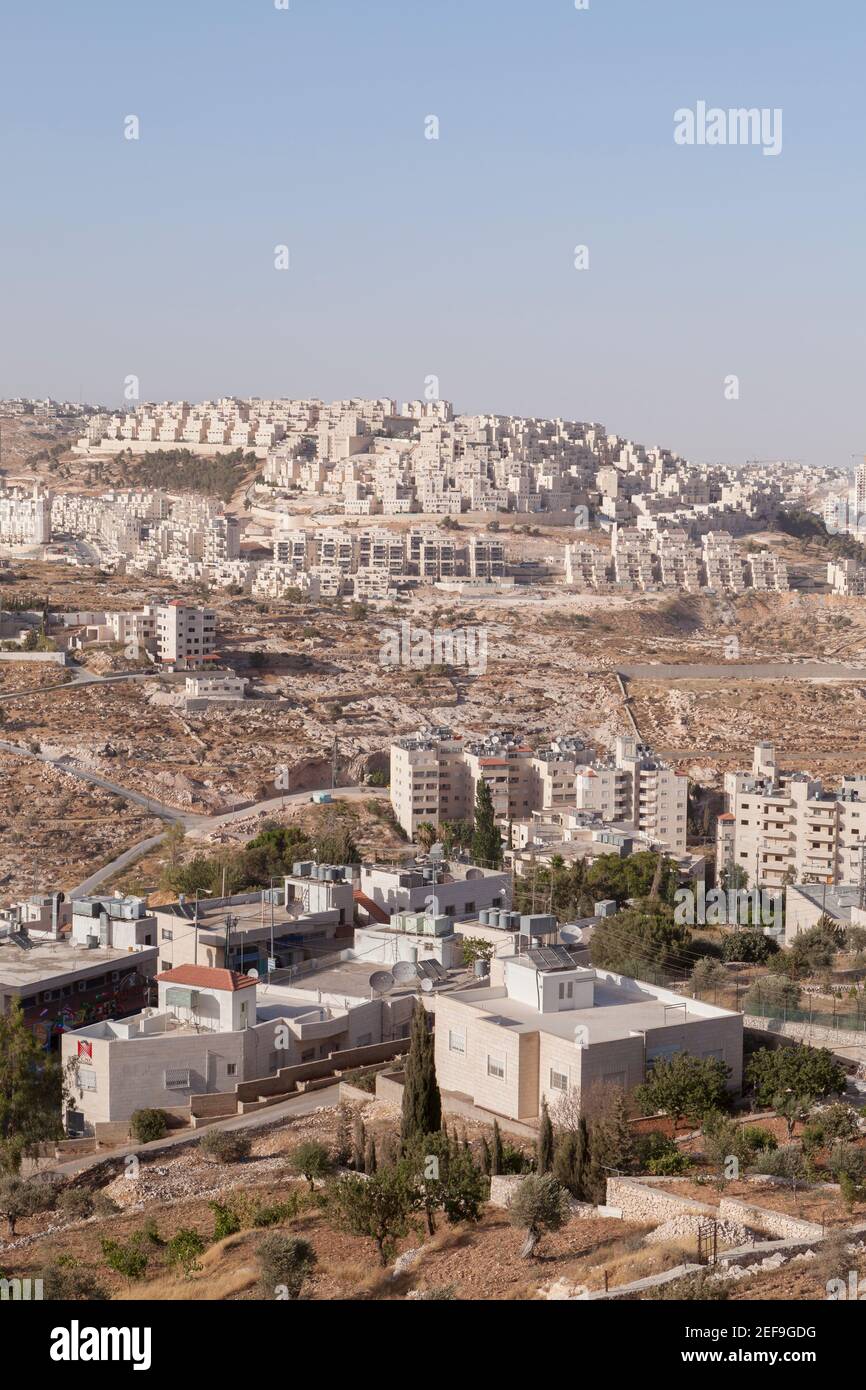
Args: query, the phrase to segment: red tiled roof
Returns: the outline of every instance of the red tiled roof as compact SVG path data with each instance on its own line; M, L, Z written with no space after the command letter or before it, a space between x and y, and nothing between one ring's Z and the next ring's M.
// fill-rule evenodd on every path
M232 992L256 985L257 981L249 976L224 968L185 964L160 973L155 977L157 981L196 988L207 988Z

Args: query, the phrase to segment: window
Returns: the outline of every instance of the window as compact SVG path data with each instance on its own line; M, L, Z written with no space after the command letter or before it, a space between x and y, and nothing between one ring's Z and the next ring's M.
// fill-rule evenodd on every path
M164 1079L164 1083L165 1089L188 1089L190 1085L190 1073L189 1068L166 1068Z
M172 965L171 961L165 960L160 960L160 971L168 971L172 969Z
M502 1055L488 1054L487 1059L487 1072L488 1076L504 1080L506 1073L505 1057Z
M227 1064L226 1071L227 1076L237 1076L237 1063L232 1062Z
M171 929L163 928L161 931L161 940L165 941L169 941L173 940L173 933Z
M454 1030L449 1030L449 1051L465 1054L465 1032Z
M567 1092L569 1088L569 1078L567 1072L560 1071L555 1068L551 1068L549 1084L551 1089L555 1089L563 1092Z
M91 1069L85 1068L78 1068L78 1082L79 1088L83 1091L96 1091L97 1087L97 1080L96 1075Z

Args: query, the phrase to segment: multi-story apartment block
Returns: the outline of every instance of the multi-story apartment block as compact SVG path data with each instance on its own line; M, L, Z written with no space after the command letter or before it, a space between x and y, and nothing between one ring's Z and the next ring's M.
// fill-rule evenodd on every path
M195 607L174 599L169 604L156 606L156 641L157 655L160 661L184 668L190 668L202 665L216 657L216 614L214 610Z
M632 736L617 738L613 757L577 769L575 782L576 810L597 812L602 818L631 826L648 840L678 853L686 851L688 780L686 774L676 772L652 754L651 750Z
M408 834L413 836L419 824L473 819L478 783L483 780L489 788L496 817L504 822L528 816L532 811L574 804L575 770L592 757L582 741L572 736L561 738L536 751L510 734L492 734L483 740L467 741L441 728L398 740L391 745L391 802L398 820Z
M845 776L837 791L826 790L821 780L802 772L780 773L772 744L762 743L755 746L752 769L725 774L726 814L719 818L717 834L717 875L738 869L737 885L774 888L790 883L852 884L859 879L861 841L866 840L866 776Z
M36 545L48 544L51 539L51 494L37 484L31 488L9 487L0 482L0 543L11 544Z

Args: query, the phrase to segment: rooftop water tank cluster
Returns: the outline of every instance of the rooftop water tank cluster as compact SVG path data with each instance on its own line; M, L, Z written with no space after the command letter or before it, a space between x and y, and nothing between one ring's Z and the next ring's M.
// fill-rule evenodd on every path
M521 924L521 915L516 912L493 908L487 908L479 911L479 923L503 930L515 931L519 929Z
M292 872L292 877L310 878L322 881L345 882L345 867L320 864L309 861L297 861L293 863Z

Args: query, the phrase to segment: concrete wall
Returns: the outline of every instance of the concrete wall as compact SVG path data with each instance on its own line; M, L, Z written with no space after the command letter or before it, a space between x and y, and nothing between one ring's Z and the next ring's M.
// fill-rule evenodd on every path
M0 652L0 661L15 662L30 662L54 664L62 666L67 666L67 654L63 651L48 651L44 652L32 651L17 651L7 652Z

